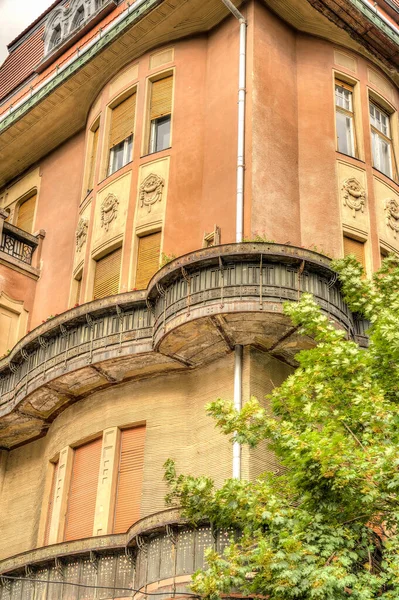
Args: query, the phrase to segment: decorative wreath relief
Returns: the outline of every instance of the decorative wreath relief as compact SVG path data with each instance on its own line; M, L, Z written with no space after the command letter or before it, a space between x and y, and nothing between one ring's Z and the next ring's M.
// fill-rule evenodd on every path
M111 223L117 216L118 207L119 201L117 197L113 194L109 194L103 201L101 205L101 227L104 227L107 232Z
M151 208L157 201L161 202L164 184L165 184L164 179L155 174L149 174L145 179L140 186L140 195L141 207L147 206L149 212L151 212Z
M356 178L350 178L344 181L342 189L344 193L344 204L353 210L353 217L356 218L356 212L360 210L364 212L365 201L366 197L366 193L364 189Z
M395 239L399 230L399 203L394 199L387 199L385 205L386 203L385 209L386 211L387 225L393 230Z
M80 218L77 228L76 233L76 242L77 252L81 252L82 248L86 241L87 237L88 224L88 220L84 218Z

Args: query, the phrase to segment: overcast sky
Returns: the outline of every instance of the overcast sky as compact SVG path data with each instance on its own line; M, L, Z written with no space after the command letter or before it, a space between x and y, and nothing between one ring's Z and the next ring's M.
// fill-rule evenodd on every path
M51 5L53 0L0 0L0 65L8 54L6 46L47 8Z

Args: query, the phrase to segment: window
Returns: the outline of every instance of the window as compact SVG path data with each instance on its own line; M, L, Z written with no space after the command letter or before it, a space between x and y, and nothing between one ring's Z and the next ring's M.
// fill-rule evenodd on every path
M157 232L143 237L139 237L137 266L135 287L138 289L143 289L147 287L149 281L159 268L161 240L161 232Z
M353 254L361 265L366 269L365 258L365 246L364 242L360 241L344 236L344 256L351 254Z
M354 120L353 97L353 88L347 84L337 81L335 85L336 122L337 150L340 152L350 156L356 156L355 131Z
M392 163L391 148L390 125L389 115L381 109L371 102L370 101L369 108L370 112L371 132L372 146L373 166L380 171L389 177L392 177Z
M77 10L73 19L71 27L71 31L79 27L80 27L84 20L84 7L80 6L78 10Z
M113 533L123 533L127 531L131 525L137 521L140 517L140 507L144 458L145 426L142 426L121 431L120 450L114 520L113 529Z
M19 206L17 219L16 226L25 231L32 234L36 202L37 195L36 193L26 200L22 202Z
M92 144L90 158L89 172L87 188L88 192L92 190L94 186L95 169L98 145L99 133L99 123L97 126L92 132L93 133L92 140Z
M122 254L122 248L119 248L100 259L96 261L93 295L93 299L98 299L118 293L119 289L120 270Z
M110 175L128 163L132 160L132 152L134 129L134 125L136 105L136 92L112 109L110 136L110 151L109 158L108 175Z
M9 309L4 306L0 306L0 357L2 357L5 353L13 348L17 341L19 314Z
M170 147L171 120L172 100L173 76L169 76L165 78L155 81L151 83L150 119L150 136L148 153L152 153L160 151Z
M49 44L49 51L56 47L61 41L61 27L62 26L58 25L54 28L54 30L51 36Z
M93 536L94 519L102 444L102 438L100 437L75 449L74 453L72 471L69 489L64 540L68 541Z
M75 305L80 303L81 294L82 282L82 272L80 272L75 278L74 282L75 286L74 303Z

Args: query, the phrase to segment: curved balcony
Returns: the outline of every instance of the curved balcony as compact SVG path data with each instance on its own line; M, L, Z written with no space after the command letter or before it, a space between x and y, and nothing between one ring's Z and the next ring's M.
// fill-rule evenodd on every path
M213 547L222 553L234 531L214 531L208 523L203 523L194 528L180 518L178 510L166 510L135 523L126 534L111 535L66 542L33 550L0 562L0 600L30 600L34 598L53 598L59 600L91 598L106 599L132 597L132 590L138 590L137 598L141 598L147 592L170 592L170 596L179 596L179 592L189 592L188 585L194 571L205 566L204 552L206 548ZM93 589L77 586L99 586L95 596ZM63 585L54 581L72 583L76 585ZM17 578L8 580L5 575Z
M150 281L147 291L121 294L88 303L49 320L24 337L0 364L0 446L10 447L44 434L55 416L68 405L99 389L122 382L172 370L197 367L224 355L233 349L235 344L254 345L295 366L295 352L314 344L311 339L300 335L283 312L283 301L296 301L304 291L313 293L322 310L353 338L360 334L359 340L364 342L364 332L343 301L335 273L330 269L330 259L314 252L290 246L264 243L245 243L218 246L191 253L173 261L160 270Z

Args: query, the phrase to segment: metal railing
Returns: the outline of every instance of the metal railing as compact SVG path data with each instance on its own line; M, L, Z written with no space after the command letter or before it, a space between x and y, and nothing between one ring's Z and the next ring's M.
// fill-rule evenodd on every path
M1 251L18 260L30 265L32 264L32 256L39 243L36 237L4 221L3 229L0 240L0 251Z

